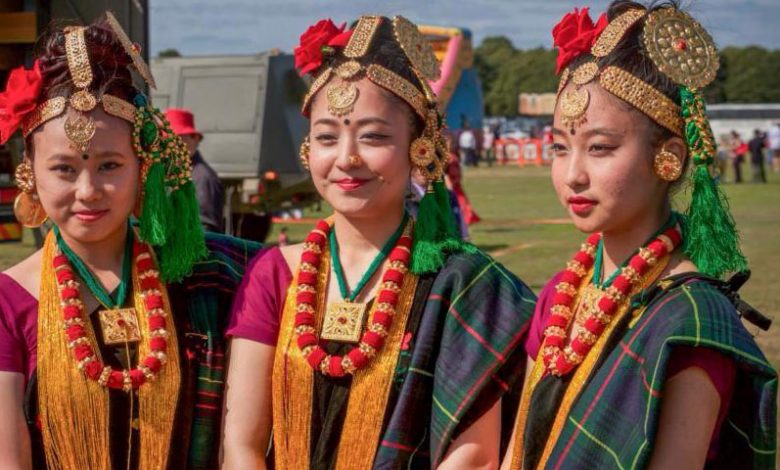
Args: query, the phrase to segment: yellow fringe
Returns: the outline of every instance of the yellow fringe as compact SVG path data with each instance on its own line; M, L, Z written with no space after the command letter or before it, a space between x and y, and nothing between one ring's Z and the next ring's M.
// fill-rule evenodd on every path
M62 316L56 278L52 264L56 249L56 242L51 231L44 243L38 317L38 344L37 367L40 415L44 449L48 467L52 470L110 470L109 437L109 396L108 389L91 380L77 368L62 325ZM141 387L140 394L141 448L139 469L144 470L157 470L166 467L179 389L180 375L176 334L167 293L163 285L162 290L169 332L167 362L156 380ZM135 308L139 315L142 337L138 357L144 357L148 352L148 336L144 303L140 296L140 285L134 266L133 275ZM85 329L92 344L98 344L90 321L85 321ZM96 347L95 356L101 360L100 351Z
M384 347L368 366L355 374L350 389L346 415L336 456L336 469L341 470L359 470L370 468L374 460L386 411L388 398L409 314L416 289L418 277L408 273L405 279L395 317ZM303 357L295 341L294 326L297 278L297 272L295 279L288 290L275 357L272 383L273 395L273 418L275 463L278 470L301 470L309 468L310 456L310 433L314 372ZM318 299L316 322L321 325L325 304L325 300L330 272L330 258L326 249L322 257L318 282L318 292L322 293ZM370 314L372 320L377 305L375 301Z

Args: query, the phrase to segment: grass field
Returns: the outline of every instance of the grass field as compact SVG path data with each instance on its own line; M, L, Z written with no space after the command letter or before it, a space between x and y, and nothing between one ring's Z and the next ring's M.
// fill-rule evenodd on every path
M483 221L472 227L472 240L517 274L537 292L551 275L562 268L584 238L566 219L566 213L558 204L551 186L548 168L518 168L513 166L469 169L464 177L467 192ZM780 278L774 271L780 264L780 175L771 175L770 184L726 185L734 215L741 230L745 251L750 261L754 276L742 290L743 297L766 315L779 321L769 333L756 331L760 344L774 365L780 367L780 292L775 284ZM28 244L0 244L0 270L30 253L32 249ZM276 226L268 240L275 240L280 226L287 226L291 241L300 241L311 225L305 224L282 224ZM316 217L325 214L307 213L306 217Z

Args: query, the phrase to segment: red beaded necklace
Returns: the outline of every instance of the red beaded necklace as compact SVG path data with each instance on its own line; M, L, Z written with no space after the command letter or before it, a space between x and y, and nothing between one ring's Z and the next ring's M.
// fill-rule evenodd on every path
M609 287L600 295L592 312L584 321L572 340L566 345L569 330L574 316L572 310L580 286L589 271L593 266L596 247L601 238L601 234L591 234L573 259L567 263L567 267L556 287L550 316L545 326L542 350L546 370L556 376L566 375L582 362L605 329L622 303L630 301L629 294L641 282L652 266L656 265L659 260L672 253L682 240L681 232L674 226L658 236L634 255Z
M61 305L65 332L71 349L80 369L91 379L110 389L121 389L126 392L137 389L145 383L154 379L161 369L166 360L167 341L166 320L167 313L163 299L158 272L148 246L134 238L133 252L137 275L140 281L141 294L147 317L150 354L140 362L134 370L118 370L106 365L96 357L94 346L87 335L86 323L90 321L85 312L84 304L80 296L80 285L67 257L59 249L53 258L53 263Z
M322 254L326 246L331 226L326 220L320 220L314 230L306 237L300 263L297 284L295 326L298 347L311 367L327 376L340 377L353 374L358 370L364 368L383 346L387 335L391 327L399 300L399 294L407 273L411 254L412 238L407 232L401 235L389 256L389 265L383 274L381 280L381 288L375 302L377 302L373 318L363 334L358 345L354 347L344 356L330 355L322 347L316 331L316 322L317 284Z

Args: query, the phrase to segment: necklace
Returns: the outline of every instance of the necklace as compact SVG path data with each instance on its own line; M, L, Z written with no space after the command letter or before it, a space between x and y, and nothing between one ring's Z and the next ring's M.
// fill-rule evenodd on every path
M355 289L350 292L340 260L338 243L335 234L335 229L329 232L329 244L333 269L338 283L342 301L328 304L321 332L321 338L325 340L350 343L355 343L360 340L361 332L368 304L364 302L355 302L357 297L377 271L401 236L409 216L405 213L400 225L383 246L359 281Z
M53 258L52 262L56 277L65 332L68 340L68 345L81 370L91 379L97 381L100 385L113 389L121 389L127 392L137 389L158 374L166 360L167 340L166 319L169 315L162 296L159 274L150 250L147 245L136 240L131 231L132 255L141 287L141 296L144 300L140 308L147 318L150 354L131 370L116 370L100 361L95 354L96 349L87 333L86 324L89 320L80 293L80 286L67 255L58 249ZM122 320L118 319L118 327L123 328Z
M58 248L65 255L80 277L104 309L99 310L98 314L102 332L103 342L108 345L126 344L140 341L140 330L138 323L135 308L122 308L125 304L129 285L131 281L133 238L132 229L128 221L125 249L122 265L122 273L115 301L109 293L83 261L67 244L63 239L57 225L53 228Z
M544 363L547 371L556 376L566 375L581 363L612 319L612 317L622 303L630 301L629 295L636 285L640 284L652 266L656 265L659 260L672 253L682 240L681 232L676 226L666 230L640 249L620 271L611 284L603 290L599 289L596 295L589 294L583 301L588 303L588 311L581 324L575 330L574 338L567 344L568 331L573 319L572 308L583 280L594 264L594 255L601 238L600 234L591 234L572 260L567 263L567 267L555 289L551 314L545 326L542 349Z
M340 377L353 374L358 370L364 368L383 346L393 320L399 300L399 295L406 276L411 255L412 238L411 233L411 224L403 223L404 228L389 255L389 265L382 275L380 291L376 299L375 313L370 323L360 338L358 345L353 347L343 356L329 355L320 344L316 328L317 281L319 274L320 263L332 226L325 220L320 220L314 230L306 237L300 263L297 281L295 326L296 342L304 357L312 368L327 376Z

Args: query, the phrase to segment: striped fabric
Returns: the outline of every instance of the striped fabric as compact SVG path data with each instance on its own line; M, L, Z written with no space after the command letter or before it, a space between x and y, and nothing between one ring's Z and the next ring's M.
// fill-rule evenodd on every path
M169 286L176 320L188 324L184 340L187 357L183 359L188 365L190 375L189 390L185 390L186 378L182 382L182 400L185 410L180 403L179 421L191 421L190 440L183 444L189 448L188 456L182 458L180 462L170 461L170 468L182 468L186 457L187 463L186 468L195 470L217 468L217 463L225 370L225 343L223 335L234 296L248 264L260 247L257 243L207 232L206 241L210 256L194 265L192 274L184 279L182 283Z
M420 323L415 335L406 341L396 368L395 391L398 399L386 418L386 425L374 463L374 468L407 468L422 469L435 467L443 458L452 440L504 396L522 376L525 364L525 353L521 343L529 326L536 299L530 289L501 265L483 253L453 255L436 277L428 295Z
M656 435L666 369L672 348L683 345L712 348L734 360L738 369L731 406L722 427L716 460L707 463L714 468L775 468L777 375L739 319L730 301L707 282L696 280L670 290L655 298L627 330L605 358L574 405L545 468L575 468L624 469L645 468L651 456Z

